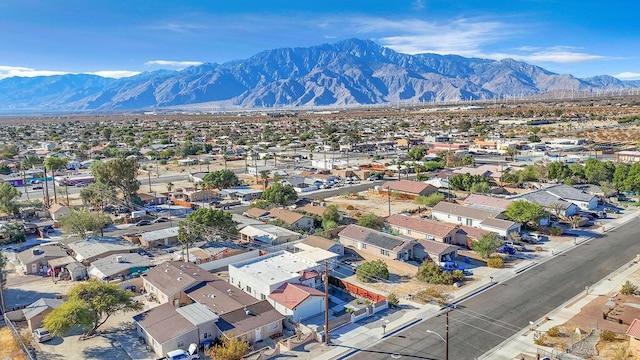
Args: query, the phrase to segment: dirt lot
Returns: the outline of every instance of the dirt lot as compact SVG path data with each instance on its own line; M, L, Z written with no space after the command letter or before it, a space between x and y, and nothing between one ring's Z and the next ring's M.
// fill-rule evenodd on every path
M410 200L395 199L391 196L390 203L388 197L383 194L378 194L374 189L347 196L337 196L325 199L326 202L337 206L342 210L357 218L361 215L369 213L373 213L379 216L389 216L389 203L391 206L391 213L396 214L404 211L419 208Z
M4 326L0 329L0 359L22 360L26 360L26 356L23 352L19 344L8 327Z

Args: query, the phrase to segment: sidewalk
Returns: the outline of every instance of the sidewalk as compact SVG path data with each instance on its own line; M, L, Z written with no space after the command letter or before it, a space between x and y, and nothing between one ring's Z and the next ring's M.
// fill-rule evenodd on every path
M416 306L415 310L405 311L403 315L389 322L384 316L369 326L358 326L347 332L342 333L339 328L330 333L333 342L331 346L319 345L305 352L287 352L282 355L306 359L330 360L345 358L359 349L363 349L418 322L436 315L442 310L438 305L427 304ZM523 261L514 267L502 269L491 269L490 275L492 280L485 275L483 279L467 286L462 287L452 293L453 299L450 303L456 303L481 292L495 283L503 282L516 276L521 272L559 255L572 248L583 244L594 237L579 237L574 240L555 244L551 253L547 256ZM601 281L590 288L589 296L581 294L567 302L570 307L561 306L550 316L553 320L541 325L535 330L546 330L551 327L562 323L578 312L586 304L599 295L608 293L619 284L615 281ZM519 354L531 349L535 352L536 347L533 342L533 332L525 329L504 342L497 347L478 359L510 359ZM638 217L640 213L640 209L636 209L621 217L607 223L605 231L610 231L621 225ZM616 280L623 279L634 271L640 269L640 264L635 264L614 275ZM384 335L382 325L385 324ZM527 337L522 335L528 331ZM541 320L534 324L541 324Z

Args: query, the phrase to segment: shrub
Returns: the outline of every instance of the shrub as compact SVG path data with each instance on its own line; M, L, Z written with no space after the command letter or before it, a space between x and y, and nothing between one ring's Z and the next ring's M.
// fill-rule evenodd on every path
M460 271L449 272L442 269L440 266L433 262L424 262L420 267L416 275L417 279L421 281L433 284L439 284L450 285L457 281L464 279L464 274Z
M389 276L389 272L386 263L382 260L376 260L372 261L368 261L364 263L356 269L356 275L359 280L367 283L376 281L380 279L388 280Z
M638 286L634 284L627 280L622 286L620 293L626 295L633 295L638 294Z
M600 335L600 340L603 341L608 342L615 341L617 337L615 333L613 331L609 330L603 330Z
M551 337L558 337L562 336L562 333L560 329L556 326L554 326L547 331L547 335Z
M347 205L346 209L349 210L353 210L356 208L352 205Z
M396 294L392 293L389 293L387 297L387 302L393 306L397 306L399 303L399 299Z
M535 338L534 339L534 344L538 345L539 346L545 346L545 339L544 335L542 335Z
M541 252L545 250L541 247L541 246L537 246L533 249L537 252Z
M504 268L504 261L501 257L497 256L496 256L488 259L487 262L488 267L493 268Z
M549 233L554 236L558 236L562 235L563 231L563 229L559 227L552 227L549 229Z

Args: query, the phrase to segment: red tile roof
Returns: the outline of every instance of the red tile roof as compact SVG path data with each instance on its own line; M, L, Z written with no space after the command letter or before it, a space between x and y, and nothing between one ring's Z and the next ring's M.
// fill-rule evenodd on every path
M626 332L626 334L637 339L640 339L640 319L635 318L629 327Z
M286 283L269 295L270 298L290 309L293 310L308 298L312 296L320 296L324 297L324 293L314 288L299 284Z

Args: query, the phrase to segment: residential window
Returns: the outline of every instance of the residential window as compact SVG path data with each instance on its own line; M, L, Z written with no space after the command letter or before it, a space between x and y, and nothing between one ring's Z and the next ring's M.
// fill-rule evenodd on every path
M444 242L448 244L451 243L451 237L445 237L444 240Z
M468 218L466 220L466 225L468 226L472 226L473 224L473 220Z
M462 221L462 217L460 216L458 216L457 219L457 221Z
M410 229L408 229L406 233L407 235L411 235L412 234L412 230Z
M362 243L362 249L366 249L367 248L367 244L366 243Z
M261 294L261 300L265 300L266 298L267 297L263 294Z
M185 345L185 344L184 340L178 340L177 343L177 347L180 348L184 347Z
M246 289L246 291L250 294L252 290L250 286L247 286Z
M206 339L212 337L212 333L208 332L204 332L204 339Z
M389 256L390 254L389 250L381 249L380 248L380 253L384 256Z

